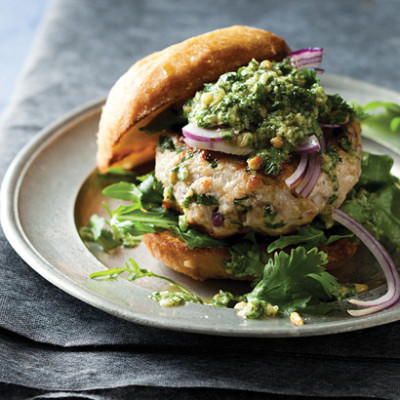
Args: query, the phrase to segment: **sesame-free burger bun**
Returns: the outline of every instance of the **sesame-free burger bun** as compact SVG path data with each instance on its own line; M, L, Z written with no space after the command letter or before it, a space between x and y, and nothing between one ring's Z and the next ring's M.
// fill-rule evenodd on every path
M204 83L216 81L222 73L236 70L240 66L248 64L252 59L278 61L284 58L291 51L284 40L268 31L242 26L235 26L217 30L195 37L152 54L137 62L116 82L109 94L100 119L98 138L97 164L100 171L105 173L111 167L129 169L153 159L155 146L158 140L158 134L150 135L139 129L147 125L157 114L173 104L191 95L202 87Z
M143 241L153 257L157 259L176 271L189 276L196 280L203 281L207 279L239 279L233 275L227 273L225 269L225 263L231 259L229 248L220 246L218 247L208 247L190 249L185 242L169 231L153 233L143 235ZM326 253L328 257L328 262L323 266L329 271L342 268L357 251L357 243L344 238L326 245L320 246L318 250ZM249 276L240 280L253 280L253 277ZM284 251L290 252L289 248Z

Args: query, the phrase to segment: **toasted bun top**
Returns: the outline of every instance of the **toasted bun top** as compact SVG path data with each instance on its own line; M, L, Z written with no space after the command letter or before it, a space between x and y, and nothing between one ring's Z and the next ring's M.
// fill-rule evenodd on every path
M100 171L105 172L112 166L130 169L153 158L158 135L149 135L139 129L144 126L157 114L172 104L191 95L202 87L204 83L216 81L221 74L234 70L250 62L253 58L259 61L266 59L279 61L291 51L284 40L267 31L243 26L234 26L228 28L217 30L195 37L152 54L137 62L118 80L110 92L102 113L99 128L97 162Z

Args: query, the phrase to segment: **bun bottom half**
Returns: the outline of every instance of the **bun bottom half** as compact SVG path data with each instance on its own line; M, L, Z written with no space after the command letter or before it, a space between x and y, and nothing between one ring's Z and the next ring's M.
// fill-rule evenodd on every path
M225 247L210 247L189 249L187 245L179 238L169 231L147 234L143 236L143 241L153 257L162 262L175 271L185 274L196 280L203 281L209 279L218 279L253 280L253 277L238 278L227 273L224 266L226 261L229 261L231 257L229 249ZM338 269L345 265L349 260L357 251L357 243L345 238L327 245L320 246L319 250L327 253L328 257L328 262L324 267L329 271Z

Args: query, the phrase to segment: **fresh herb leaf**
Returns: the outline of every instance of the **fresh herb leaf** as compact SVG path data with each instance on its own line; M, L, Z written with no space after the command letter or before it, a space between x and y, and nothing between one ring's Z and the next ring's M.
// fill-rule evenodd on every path
M141 203L141 199L142 193L139 188L135 184L127 182L121 182L108 186L104 189L102 193L107 197L131 202L139 207L140 207Z
M153 118L149 124L139 129L148 134L154 134L162 131L169 128L180 127L187 123L187 119L173 106L168 108L160 113L154 118Z
M352 196L345 201L341 207L342 210L346 212L366 227L375 237L379 241L389 250L394 249L400 249L400 189L394 185L387 185L377 191L371 193L364 189L360 189L358 192L353 192Z
M359 178L358 186L362 186L366 187L370 189L374 188L381 187L386 184L393 182L393 177L390 173L392 167L394 163L393 159L387 155L380 155L364 152L362 156L361 171L360 180Z
M163 200L163 187L162 183L155 178L154 174L150 174L145 180L143 180L139 186L139 189L142 193L141 198L140 196L142 207L146 210L150 210L160 208L161 204Z
M170 228L173 232L183 239L188 246L189 249L192 249L196 247L214 247L225 246L227 245L226 241L219 239L215 239L205 233L199 231L193 228L189 228L185 232L178 228Z
M300 227L295 234L285 235L281 235L280 237L269 244L267 250L269 254L279 249L284 249L290 247L288 246L300 245L309 251L312 248L331 243L340 239L347 238L354 238L353 234L344 229L337 227L328 230L321 228L317 222L313 222L313 224L308 226Z
M392 111L398 113L400 113L400 105L393 102L373 101L368 103L363 106L363 110L366 111L374 110L380 108L382 108L388 111Z
M253 276L257 278L261 278L268 256L261 250L260 245L253 241L244 239L234 244L230 247L231 259L225 263L225 268L226 272L240 278L247 276Z
M307 251L302 247L298 247L289 254L282 251L276 254L275 257L270 259L264 269L263 276L252 292L246 295L248 300L255 299L262 301L266 301L274 305L278 305L280 311L289 313L299 309L304 308L313 301L314 302L332 300L334 297L334 293L340 291L340 286L334 277L327 272L323 266L327 261L327 255L322 252L318 252L316 248Z
M287 156L286 152L281 149L277 149L273 147L261 150L252 156L252 158L259 156L262 158L262 168L265 174L268 175L276 176L279 172L281 168L282 163Z
M334 194L333 194L328 198L327 203L327 205L331 205L338 199L338 195Z
M204 194L198 195L197 193L196 198L196 203L202 205L210 205L214 206L219 204L217 199L213 196L212 195Z
M241 210L246 211L248 211L252 209L252 206L251 206L244 204L249 198L250 197L243 197L245 198L235 199L234 198L233 203L241 208Z
M113 232L105 229L106 223L105 219L94 214L89 221L89 226L81 228L80 235L83 241L97 243L104 251L109 252L117 247L123 243L118 238L114 237Z
M310 245L310 248L319 246L323 244L326 240L324 232L322 229L315 228L311 226L304 227L300 227L296 233L296 234L287 235L283 235L278 239L269 244L267 249L269 253L273 252L279 249L283 249L289 246L302 244L302 245L306 244Z
M207 153L206 157L206 161L210 163L211 167L214 169L218 167L218 162L212 157L210 153Z
M176 149L173 141L172 138L164 135L161 135L159 138L158 143L158 147L161 153L162 153L166 150L168 150L175 151Z

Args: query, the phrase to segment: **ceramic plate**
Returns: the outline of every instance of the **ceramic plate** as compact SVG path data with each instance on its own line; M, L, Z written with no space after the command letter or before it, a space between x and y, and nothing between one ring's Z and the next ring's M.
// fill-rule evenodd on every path
M111 256L100 252L95 246L87 248L81 240L78 231L80 226L87 224L89 216L94 213L103 213L101 189L105 181L98 178L95 169L96 135L102 101L97 101L72 113L42 132L22 150L10 166L3 182L1 194L1 220L6 236L14 248L29 265L50 282L66 292L94 306L118 317L137 323L156 327L201 333L231 336L284 337L320 335L361 329L400 320L400 305L376 314L360 318L350 317L345 310L345 303L334 302L321 309L302 314L307 324L299 327L292 325L287 317L264 320L244 320L235 315L234 310L191 304L178 307L164 308L148 297L149 292L162 288L164 283L155 279L143 279L133 283L123 278L112 280L92 280L88 278L89 274L112 266L122 266L129 257L134 258L140 266L171 277L204 297L210 297L221 288L239 292L246 290L248 284L217 281L199 283L169 269L150 257L143 245L133 249L121 249ZM322 80L326 90L331 93L339 93L348 100L353 100L363 103L373 100L380 100L400 102L400 94L356 80L335 76L324 76ZM361 254L350 270L356 274L358 281L369 281L374 288L367 296L381 294L386 290L375 264L367 255ZM400 177L400 154L385 144L365 138L364 149L375 153L388 154L395 159L394 174Z

